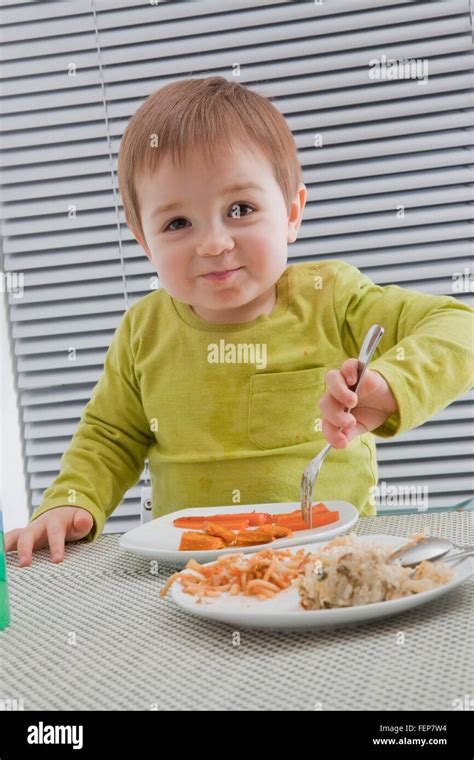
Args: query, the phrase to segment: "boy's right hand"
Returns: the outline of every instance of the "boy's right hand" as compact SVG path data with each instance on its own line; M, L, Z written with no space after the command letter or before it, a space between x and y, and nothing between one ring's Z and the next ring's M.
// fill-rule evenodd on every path
M86 536L93 527L94 520L90 512L80 507L63 506L52 508L28 524L25 528L12 530L5 534L5 551L8 552L17 549L20 567L25 567L30 565L32 561L32 551L42 548L49 544L51 559L55 564L63 561L65 541L76 541Z

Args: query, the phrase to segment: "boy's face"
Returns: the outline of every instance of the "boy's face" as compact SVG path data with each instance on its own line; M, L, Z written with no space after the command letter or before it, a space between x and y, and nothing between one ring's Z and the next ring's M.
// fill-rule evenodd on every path
M239 322L253 319L262 314L271 312L276 302L276 282L287 266L287 245L296 239L306 199L306 187L301 186L288 214L281 190L265 157L242 148L237 153L227 151L214 157L214 166L207 164L202 156L190 154L182 167L174 166L169 159L163 160L155 174L141 178L136 185L146 241L136 237L159 275L160 283L172 297L190 305L198 316L211 322ZM167 210L159 209L169 204L177 204Z

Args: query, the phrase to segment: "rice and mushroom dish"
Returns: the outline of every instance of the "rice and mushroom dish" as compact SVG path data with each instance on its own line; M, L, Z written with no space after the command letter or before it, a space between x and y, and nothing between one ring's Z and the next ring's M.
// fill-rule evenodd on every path
M414 568L404 567L398 562L387 564L386 560L393 551L393 547L382 545L350 533L349 535L338 537L328 543L318 551L311 554L311 560L306 562L296 582L300 597L301 606L307 610L313 610L360 605L395 599L430 590L449 582L454 576L453 570L444 562L423 561Z

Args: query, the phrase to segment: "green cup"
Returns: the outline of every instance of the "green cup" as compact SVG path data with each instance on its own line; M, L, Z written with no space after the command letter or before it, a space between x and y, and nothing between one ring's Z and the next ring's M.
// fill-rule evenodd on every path
M0 506L0 630L6 628L10 622L9 603L7 577L6 564L4 537L2 512Z

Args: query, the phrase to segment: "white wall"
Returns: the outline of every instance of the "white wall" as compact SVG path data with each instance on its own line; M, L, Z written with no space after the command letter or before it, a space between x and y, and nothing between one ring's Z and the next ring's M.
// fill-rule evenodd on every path
M7 295L2 292L0 287L0 358L1 362L0 373L1 377L0 434L0 504L3 508L3 520L5 532L25 525L29 519L27 494L22 455L19 419L19 407L16 395L6 315L6 302Z

